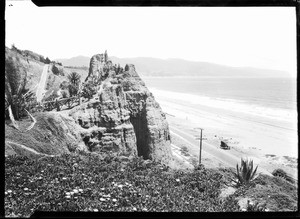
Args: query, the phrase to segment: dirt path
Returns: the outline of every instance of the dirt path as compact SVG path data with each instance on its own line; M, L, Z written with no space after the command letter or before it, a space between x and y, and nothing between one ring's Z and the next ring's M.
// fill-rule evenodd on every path
M4 141L9 144L12 144L22 148L25 150L26 150L36 155L46 156L49 157L54 157L59 155L50 155L42 153L39 152L33 149L21 144L10 141L6 141L8 140Z
M36 93L37 101L37 102L41 102L42 99L44 95L45 89L44 89L46 85L47 78L49 66L49 64L45 64L45 66L44 66L42 74L38 85Z

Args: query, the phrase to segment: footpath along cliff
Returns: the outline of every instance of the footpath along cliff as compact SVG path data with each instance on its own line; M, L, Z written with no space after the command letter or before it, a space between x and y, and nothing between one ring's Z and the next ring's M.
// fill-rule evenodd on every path
M151 93L147 88L135 70L134 65L126 65L124 70L118 66L114 65L108 59L106 51L104 54L98 54L91 57L89 74L85 81L87 82L92 81L96 82L98 88L95 95L88 101L70 110L69 114L81 127L85 129L82 133L82 137L89 150L97 153L110 152L126 156L136 155L141 156L145 159L151 159L159 161L167 161L171 158L170 139L170 135L167 121L165 115Z

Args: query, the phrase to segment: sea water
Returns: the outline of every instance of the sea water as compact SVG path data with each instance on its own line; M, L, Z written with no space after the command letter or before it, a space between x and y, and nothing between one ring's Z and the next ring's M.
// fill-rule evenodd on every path
M154 95L159 91L159 95L166 98L172 98L181 101L189 102L195 106L199 105L223 109L233 111L246 113L252 116L256 116L268 118L270 120L281 120L293 124L293 127L296 127L297 121L297 83L296 78L216 78L166 77L144 77L143 79L147 86Z

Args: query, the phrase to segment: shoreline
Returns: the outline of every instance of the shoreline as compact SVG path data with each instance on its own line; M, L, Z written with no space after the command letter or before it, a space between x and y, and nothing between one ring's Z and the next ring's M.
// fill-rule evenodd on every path
M159 90L155 89L154 95L157 101L166 115L170 130L176 128L194 137L200 135L198 130L194 129L198 127L204 128L203 134L203 138L206 138L205 144L213 145L216 149L225 151L219 147L221 140L227 140L227 144L232 148L230 150L226 150L227 154L237 157L239 160L243 157L253 159L255 167L257 165L270 173L274 170L280 168L297 179L298 147L298 141L297 130L287 127L287 123L277 120L266 119L267 123L253 116L250 116L243 112L232 112L218 108L208 107L190 104L184 101L176 100L176 96L169 96L168 98L160 94ZM216 151L211 154L206 153L207 157L204 156L203 159L207 167L215 167L225 165L214 161ZM199 148L188 147L191 157L197 160L199 156ZM199 145L199 139L198 144L195 142L193 143ZM171 134L171 138L175 136Z

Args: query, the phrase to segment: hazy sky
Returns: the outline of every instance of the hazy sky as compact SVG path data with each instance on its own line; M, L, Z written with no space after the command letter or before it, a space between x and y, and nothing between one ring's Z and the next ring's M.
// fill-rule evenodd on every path
M162 7L114 7L38 7L29 1L7 1L5 18L6 22L6 44L9 48L13 42L19 49L28 49L53 59L60 58L69 58L80 55L90 56L108 50L108 55L120 57L133 57L180 58L193 61L202 61L233 66L247 66L274 69L285 70L296 76L296 16L294 7Z

